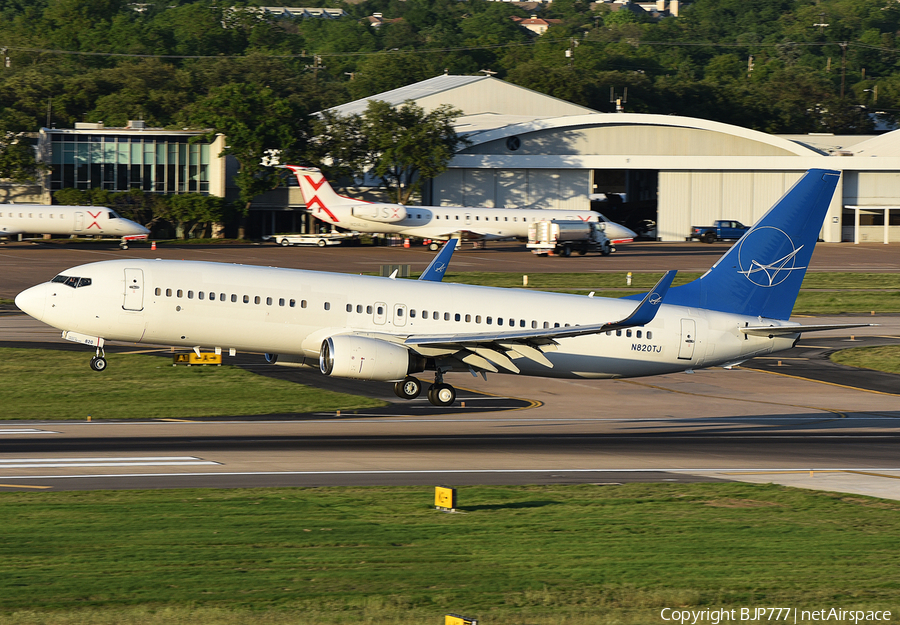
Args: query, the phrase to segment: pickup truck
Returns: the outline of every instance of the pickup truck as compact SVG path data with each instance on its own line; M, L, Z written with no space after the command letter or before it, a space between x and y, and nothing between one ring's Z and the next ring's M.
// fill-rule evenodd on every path
M706 243L711 243L721 240L735 240L741 238L749 228L737 221L731 220L717 220L714 226L692 226L691 230L691 234L688 240L696 239Z

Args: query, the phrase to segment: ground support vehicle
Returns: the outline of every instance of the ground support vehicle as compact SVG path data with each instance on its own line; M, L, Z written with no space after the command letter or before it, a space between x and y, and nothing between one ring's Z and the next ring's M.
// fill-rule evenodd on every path
M594 252L605 256L616 250L602 228L602 224L595 222L586 222L579 220L540 220L529 225L529 236L527 246L533 253L542 256L552 255L569 256L575 251L581 255Z
M339 245L355 238L355 233L336 233L302 234L277 234L264 236L263 240L270 241L282 246L312 246L323 247L335 245Z

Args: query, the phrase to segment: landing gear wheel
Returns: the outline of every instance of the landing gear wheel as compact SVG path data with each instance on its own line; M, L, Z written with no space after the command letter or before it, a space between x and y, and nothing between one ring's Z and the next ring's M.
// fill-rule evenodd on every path
M402 399L409 400L415 399L421 393L422 387L421 381L414 377L408 375L405 379L394 384L394 391L396 395Z
M431 242L429 245L429 250L432 251L436 251L440 248L439 244L435 242Z
M317 241L316 245L321 248L326 246L326 241L323 239L321 239Z
M428 392L428 398L431 404L442 407L446 407L451 405L455 402L456 396L456 391L451 385L443 383L438 383L431 386Z
M91 358L90 365L91 369L97 372L100 372L106 369L108 364L106 359L101 356L96 356Z

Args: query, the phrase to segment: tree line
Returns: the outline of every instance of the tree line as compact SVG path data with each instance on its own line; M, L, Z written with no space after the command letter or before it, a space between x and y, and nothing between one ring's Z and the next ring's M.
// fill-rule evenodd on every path
M153 0L136 5L122 0L0 0L0 177L23 177L21 133L46 126L72 127L77 121L102 121L108 126L122 126L130 119L144 119L151 127L210 128L229 135L229 150L241 162L239 215L252 197L273 186L278 172L257 166L263 150L276 147L287 159L342 165L346 174L374 162L358 155L368 148L356 146L353 158L340 158L347 145L348 124L332 119L325 125L311 113L441 74L474 74L487 69L498 78L601 111L613 111L609 92L627 93L626 111L689 115L773 133L869 133L878 121L895 123L900 111L900 71L896 35L900 26L900 3L877 0L695 0L676 17L655 21L630 11L579 0L557 0L540 8L540 16L561 20L538 38L510 18L530 15L513 3L476 0L368 0L355 4L314 0L302 5L342 7L350 16L338 19L271 19L244 2ZM365 17L381 12L385 21L374 29Z

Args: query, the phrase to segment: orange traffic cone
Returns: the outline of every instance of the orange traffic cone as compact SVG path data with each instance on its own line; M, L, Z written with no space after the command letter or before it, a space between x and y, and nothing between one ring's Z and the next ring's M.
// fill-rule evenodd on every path
M403 247L405 248L409 248L410 246L410 242L408 238L404 239Z
M156 243L154 240L151 244L151 251L155 251L156 249Z

